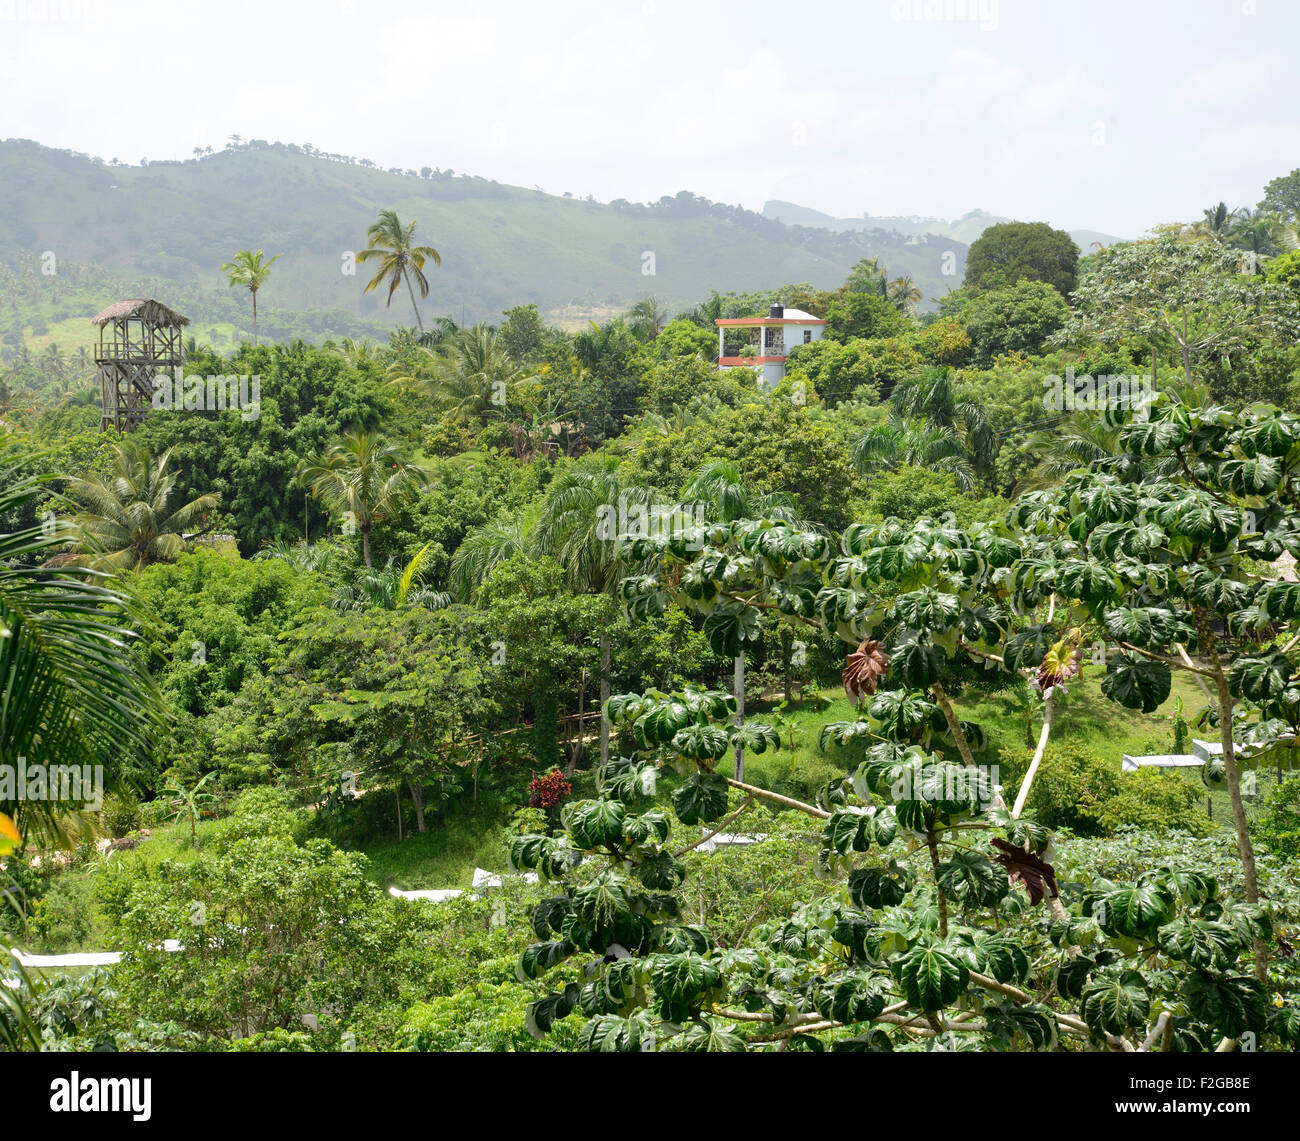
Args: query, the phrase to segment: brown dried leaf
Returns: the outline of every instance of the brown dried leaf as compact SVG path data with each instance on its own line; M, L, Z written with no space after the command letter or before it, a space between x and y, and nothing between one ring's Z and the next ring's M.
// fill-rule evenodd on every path
M861 706L866 697L875 694L880 679L888 669L890 660L884 643L867 639L861 642L856 652L849 654L842 675L843 685L848 696Z
M1022 884L1028 893L1032 904L1039 904L1047 891L1054 899L1058 894L1054 868L1027 849L1021 848L1001 838L993 838L991 842L1000 851L993 859L1006 869L1010 882Z

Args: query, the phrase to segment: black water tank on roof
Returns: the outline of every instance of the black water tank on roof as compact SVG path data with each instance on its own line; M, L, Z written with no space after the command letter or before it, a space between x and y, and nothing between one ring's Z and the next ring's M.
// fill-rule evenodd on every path
M784 309L782 303L773 303L770 308L769 319L782 319L784 315Z

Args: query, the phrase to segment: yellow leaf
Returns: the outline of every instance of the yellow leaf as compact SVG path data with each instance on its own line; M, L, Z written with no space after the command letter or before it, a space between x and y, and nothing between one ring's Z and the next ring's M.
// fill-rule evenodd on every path
M4 813L0 813L0 856L3 856L22 846L23 839L11 818Z

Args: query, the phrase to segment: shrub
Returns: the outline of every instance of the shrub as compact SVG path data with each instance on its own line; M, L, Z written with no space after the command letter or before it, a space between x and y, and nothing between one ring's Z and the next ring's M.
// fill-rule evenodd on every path
M497 984L476 982L458 992L413 1005L401 1030L400 1044L406 1049L418 1051L479 1051L502 1052L574 1049L581 1029L580 1019L564 1020L544 1042L533 1039L525 1028L530 990L516 983Z
M567 777L556 767L551 769L540 778L534 777L529 783L529 807L550 810L558 807L562 801L571 795L572 789Z
M1159 831L1180 830L1195 835L1206 835L1212 827L1200 808L1197 790L1178 773L1147 769L1134 773L1120 772L1118 756L1096 751L1078 742L1064 742L1049 746L1037 774L1026 808L1037 821L1052 829L1067 829L1081 836L1109 836L1125 828L1136 827ZM1029 749L1003 750L998 758L1005 797L1013 798L1033 756Z
M1255 823L1254 831L1264 845L1278 856L1293 859L1300 857L1300 777L1294 777L1282 783L1271 792L1266 802L1265 811Z
M100 816L101 823L111 838L118 839L139 828L142 822L140 804L133 798L127 795L109 794L105 797Z

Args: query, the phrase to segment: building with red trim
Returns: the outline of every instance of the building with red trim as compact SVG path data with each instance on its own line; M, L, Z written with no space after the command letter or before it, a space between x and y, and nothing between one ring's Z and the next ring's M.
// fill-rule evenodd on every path
M789 309L778 303L772 305L767 316L732 319L716 319L715 324L719 330L719 368L756 367L762 369L762 381L769 388L775 387L784 378L787 356L793 347L822 339L827 322L801 310ZM728 330L743 330L743 339L738 343L734 333L731 339L732 352L728 352Z

